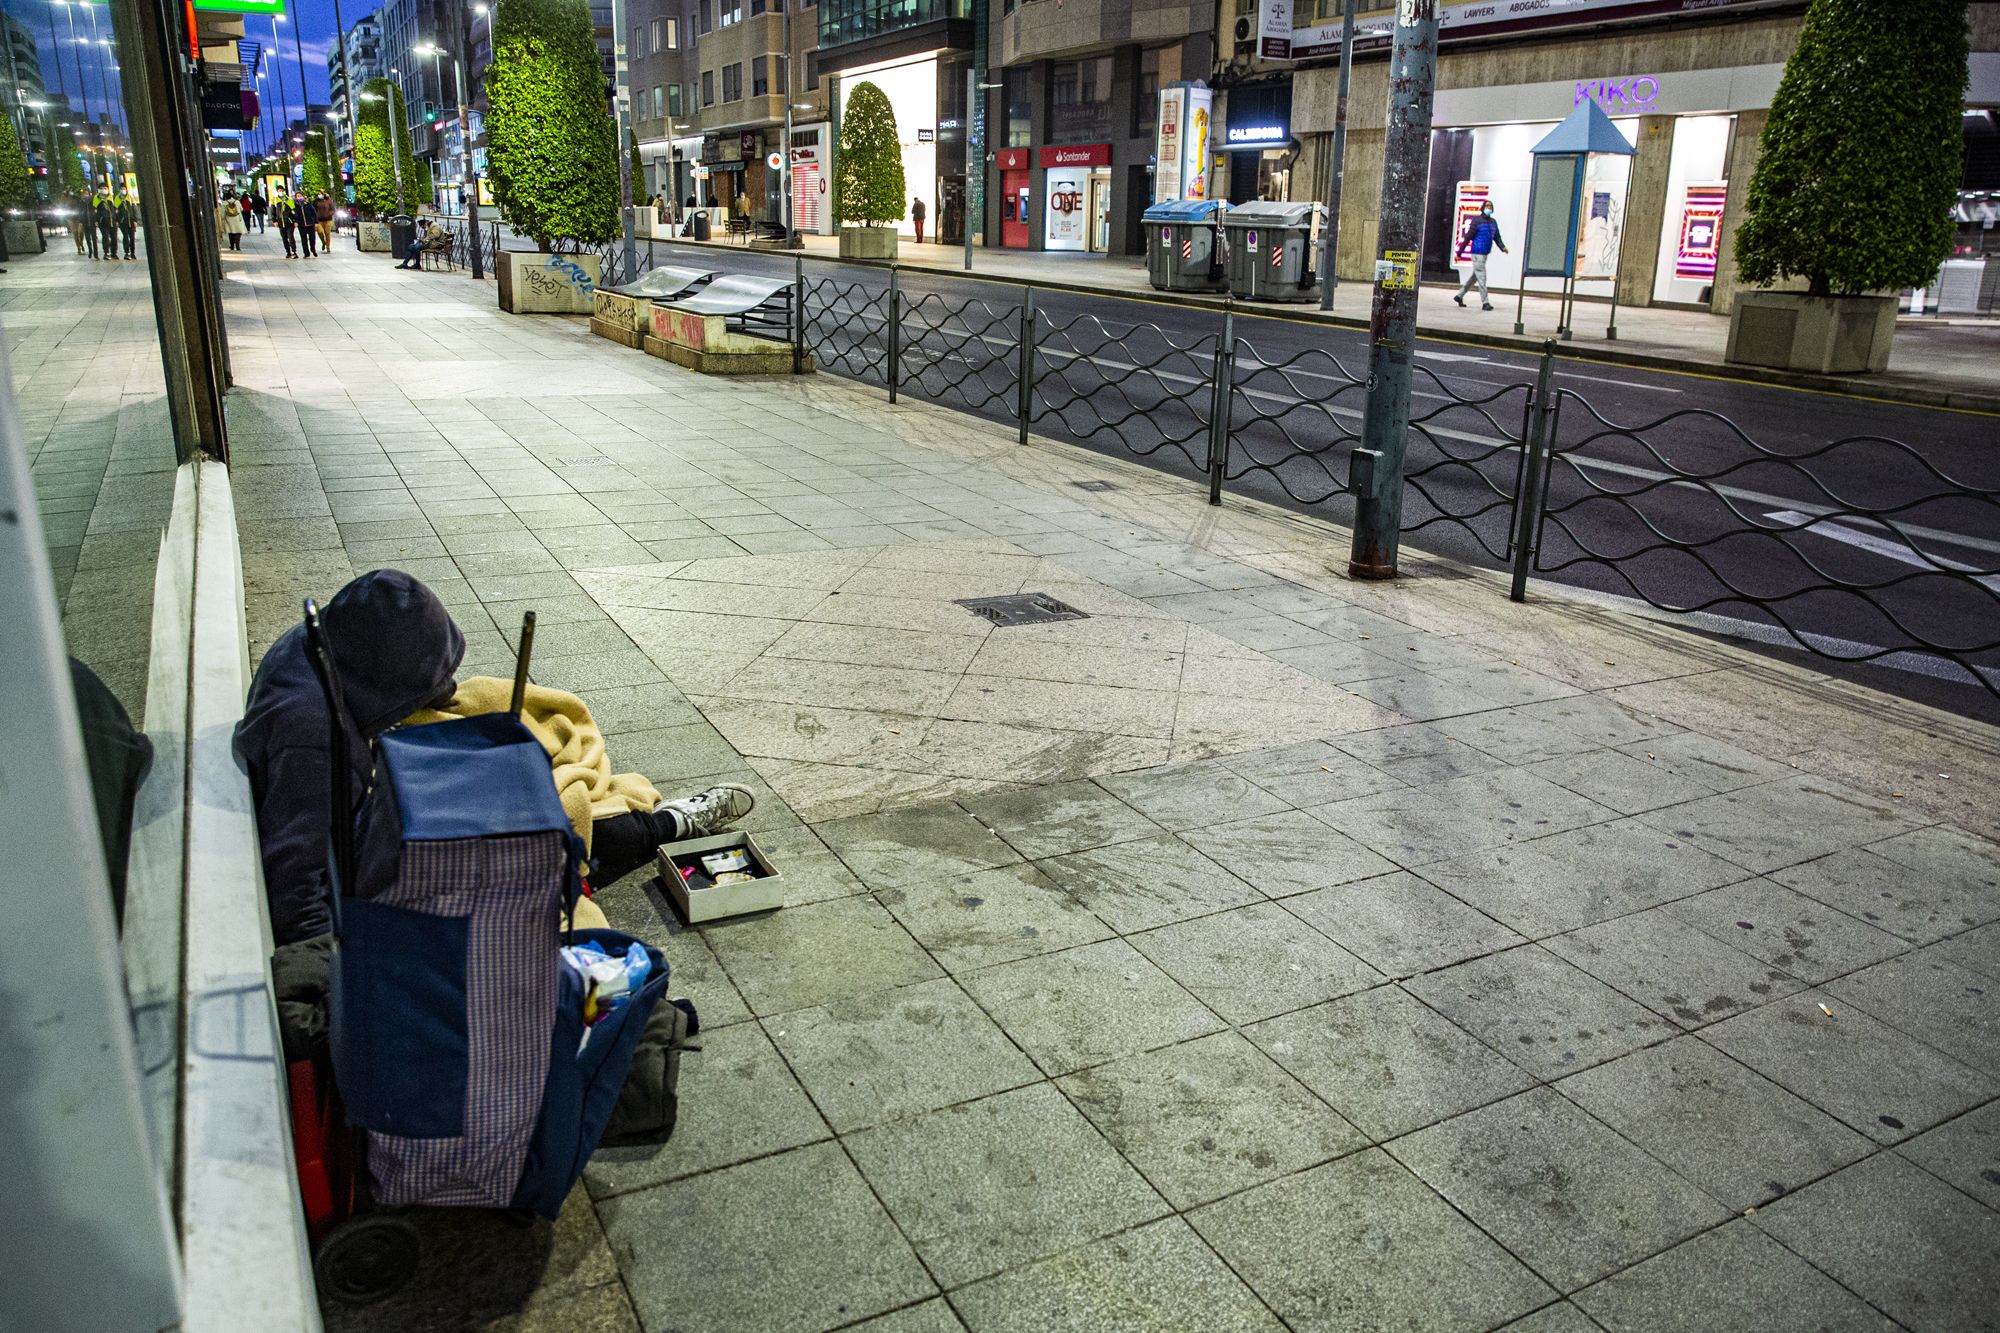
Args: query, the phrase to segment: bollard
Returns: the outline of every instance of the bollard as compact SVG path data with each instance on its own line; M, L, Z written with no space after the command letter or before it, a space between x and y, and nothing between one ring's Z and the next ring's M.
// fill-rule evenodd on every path
M889 401L892 405L898 401L901 353L899 273L897 267L891 266L888 294L887 361L886 372Z
M1558 394L1553 385L1556 339L1545 340L1529 414L1529 425L1519 477L1510 545L1512 576L1509 597L1513 602L1523 602L1530 565L1538 550L1549 457L1552 446Z
M1209 427L1209 504L1219 506L1226 469L1233 411L1233 365L1234 361L1233 306L1225 302L1222 328L1218 339L1212 370L1212 390Z
M1019 428L1018 442L1023 445L1027 444L1032 403L1035 364L1034 341L1035 314L1034 289L1026 287L1021 308L1018 341L1017 390L1017 416Z
M795 256L795 265L792 306L792 359L794 376L803 373L803 363L805 351L805 328L806 322L805 307L806 293L802 256Z

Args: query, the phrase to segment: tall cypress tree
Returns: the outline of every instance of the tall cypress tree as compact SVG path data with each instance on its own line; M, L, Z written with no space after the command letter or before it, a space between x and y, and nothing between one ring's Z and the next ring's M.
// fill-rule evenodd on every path
M493 19L493 60L486 73L488 161L494 197L503 219L546 251L578 250L606 242L620 231L617 128L609 110L589 8L584 0L498 0Z
M11 118L0 115L0 208L26 207L33 199L32 185L24 153Z
M354 149L356 206L370 218L393 215L397 206L397 166L399 158L404 206L413 210L433 197L429 165L414 157L407 123L405 103L399 88L388 79L378 78L365 83L358 102ZM395 149L392 157L390 132L393 125Z
M905 181L898 130L892 105L877 85L865 81L856 85L849 95L841 122L834 214L838 221L871 224L897 223L905 214Z
M1951 212L1962 175L1961 104L1968 72L1967 10L1963 0L1814 0L1773 102L1737 239L1737 270L1745 283L1765 287L1783 278L1803 277L1814 296L1847 295L1924 285L1950 251L1955 228Z

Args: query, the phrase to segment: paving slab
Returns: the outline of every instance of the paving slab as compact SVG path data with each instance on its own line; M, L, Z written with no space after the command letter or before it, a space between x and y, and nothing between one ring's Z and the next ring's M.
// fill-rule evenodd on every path
M1673 902L1660 909L1808 984L1849 973L1907 950L1907 942L1767 879L1753 879Z
M942 979L840 1000L772 1019L767 1025L774 1043L815 1104L837 1131L846 1132L1039 1081L1039 1071L952 980Z
M1036 863L1057 885L1119 933L1135 932L1264 901L1265 896L1181 839L1164 834L1040 861Z
M1132 936L1130 942L1204 1004L1232 1023L1246 1023L1366 988L1381 981L1383 975L1298 921L1275 902L1253 905Z
M1550 1089L1544 1087L1459 1116L1395 1142L1396 1157L1550 1283L1565 1291L1575 1290L1728 1219L1719 1203Z
M2000 1077L2000 989L1988 978L1925 949L1884 962L1827 984L1825 990L1990 1076Z
M1238 1034L1226 1032L1095 1067L1057 1081L1064 1093L1171 1204L1183 1210L1366 1146L1368 1139Z
M1082 1333L1112 1333L1140 1329L1174 1333L1280 1333L1284 1327L1230 1269L1179 1218L1167 1218L961 1289L951 1297L972 1333L1038 1333L1057 1328Z
M1161 834L1160 826L1093 782L1078 780L966 800L961 803L966 810L997 833L1025 858L1043 858Z
M1528 945L1420 976L1403 984L1412 994L1529 1072L1547 1080L1580 1070L1672 1036L1676 1029L1670 1023L1540 946Z
M2000 1309L2000 1215L1891 1153L1880 1153L1757 1212L1755 1226L1908 1328L1926 1330L1976 1330L1990 1327L1994 1310Z
M1385 1141L1483 1104L1505 1098L1532 1086L1532 1076L1396 986L1383 986L1249 1026L1243 1035L1374 1140Z
M1992 1208L2000 1209L2000 1101L1992 1102L1903 1143L1897 1149L1899 1154Z
M1191 1224L1293 1330L1356 1333L1381 1327L1385 1312L1393 1310L1403 1326L1447 1333L1487 1329L1546 1304L1556 1293L1383 1150L1371 1149L1259 1187L1191 1213Z
M1894 802L1871 797L1824 779L1795 776L1639 815L1641 821L1755 872L1767 873L1912 830L1921 822L1897 809Z
M1873 1142L1707 1044L1685 1037L1623 1057L1560 1081L1556 1090L1721 1202L1738 1211L1760 1205L1876 1151Z
M1689 925L1660 907L1547 939L1542 945L1680 1026L1691 1030L1804 988L1804 982Z
M1159 1217L1171 1210L1053 1086L1043 1083L863 1131L844 1140L846 1148L933 1275L947 1290Z
M1123 939L1107 941L978 971L962 978L967 989L1047 1075L1058 1075L1128 1055L1215 1032L1225 1023Z
M643 1325L648 1329L779 1327L828 1330L919 1299L937 1290L909 1245L838 1145L815 1145L617 1197L602 1204L601 1217ZM702 1262L690 1262L689 1243L696 1236L705 1242ZM814 1201L810 1211L793 1206L799 1198Z
M1289 898L1284 908L1335 941L1386 976L1406 977L1521 944L1523 937L1408 871L1401 871Z
M1495 846L1526 841L1615 818L1616 812L1523 770L1505 769L1423 786L1314 807L1309 813L1404 868L1414 868Z
M1221 764L1213 762L1104 778L1100 782L1111 792L1168 829L1187 830L1288 809L1286 802Z
M1898 1325L1743 1219L1699 1236L1579 1292L1574 1299L1609 1333L1699 1333L1728 1328L1754 1328L1772 1333L1891 1333Z
M1835 995L1806 991L1703 1030L1703 1039L1880 1143L1895 1144L2000 1094L2000 1082L1873 1018Z
M942 975L940 968L883 906L865 895L784 909L769 914L711 924L701 934L755 1013L761 1016L813 1006L834 998L918 982Z
M1386 873L1396 869L1389 861L1303 812L1287 810L1208 826L1181 834L1182 839L1267 896L1277 898Z

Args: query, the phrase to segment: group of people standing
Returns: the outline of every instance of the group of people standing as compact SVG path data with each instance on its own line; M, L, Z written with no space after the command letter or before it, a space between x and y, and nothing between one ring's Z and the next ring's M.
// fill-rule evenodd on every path
M136 261L136 240L139 223L138 201L125 193L104 184L85 207L69 218L69 229L79 255L87 255L93 259L118 261L121 238L123 247L123 260Z
M241 251L241 239L254 227L261 234L272 224L279 230L287 258L313 258L319 252L330 249L336 210L331 197L323 191L310 198L301 193L287 195L282 192L270 200L260 191L241 196L227 189L218 202L215 215L218 235L230 251Z

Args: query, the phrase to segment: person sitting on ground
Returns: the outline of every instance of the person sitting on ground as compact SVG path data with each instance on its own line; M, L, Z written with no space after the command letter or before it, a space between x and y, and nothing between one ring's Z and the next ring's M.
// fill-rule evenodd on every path
M274 642L257 668L233 750L250 779L274 939L281 946L331 931L328 872L331 717L307 652L303 627L295 624ZM321 610L349 718L350 789L358 807L373 770L370 741L427 708L482 709L455 698L465 639L444 606L422 582L402 571L379 570L360 575L337 593ZM641 780L617 783L623 802L603 802L591 807L591 884L602 887L645 864L659 844L719 831L750 813L755 797L742 785L722 784L693 796L660 800L650 809L631 809L633 791L654 791ZM601 912L579 906L578 925L601 924ZM529 725L548 748L549 738L530 716Z

